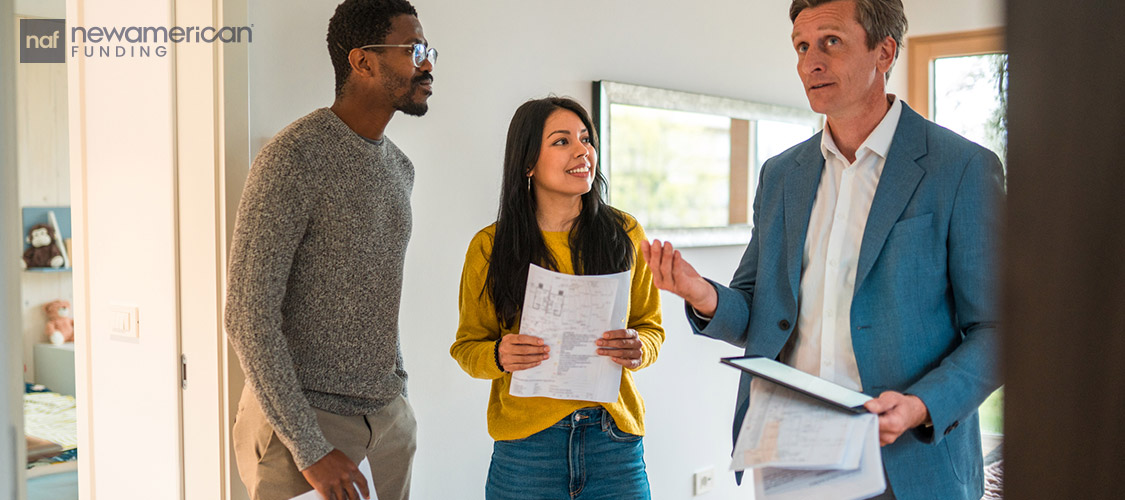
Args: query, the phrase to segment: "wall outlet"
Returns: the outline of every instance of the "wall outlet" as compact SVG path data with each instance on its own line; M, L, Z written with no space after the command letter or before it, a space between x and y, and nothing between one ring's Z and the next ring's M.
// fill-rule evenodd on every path
M693 480L694 484L693 489L693 496L698 496L711 491L713 489L715 480L715 473L713 465L697 471L693 475Z

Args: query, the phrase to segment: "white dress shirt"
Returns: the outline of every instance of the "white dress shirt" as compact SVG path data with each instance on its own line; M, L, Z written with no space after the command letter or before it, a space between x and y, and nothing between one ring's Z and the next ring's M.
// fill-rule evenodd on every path
M873 199L902 110L902 102L892 96L893 102L883 119L855 152L855 162L850 164L835 144L827 124L822 135L821 149L825 162L812 210L804 247L798 304L799 310L795 335L781 359L795 368L858 391L862 385L853 348L850 324L850 314L861 242Z

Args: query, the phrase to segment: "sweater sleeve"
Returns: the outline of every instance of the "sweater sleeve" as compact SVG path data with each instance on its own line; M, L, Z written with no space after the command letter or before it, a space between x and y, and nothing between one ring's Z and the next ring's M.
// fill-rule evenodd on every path
M641 253L640 245L646 238L643 228L636 221L632 221L633 227L629 232L630 238L633 242L635 255L630 294L630 309L628 327L637 331L643 346L644 355L641 364L631 370L636 371L653 364L659 355L660 349L665 338L665 334L662 324L662 316L659 290L654 285L651 271Z
M291 452L299 469L304 470L334 449L318 426L316 414L303 394L282 328L282 307L294 257L309 220L309 201L314 199L313 186L302 172L304 162L290 144L274 142L263 149L254 162L240 202L230 253L226 323L229 338L265 416L282 442Z
M467 251L460 283L459 300L459 322L455 340L450 349L450 354L471 377L483 379L497 379L504 375L497 365L495 358L495 342L501 337L501 328L492 301L485 291L485 284L492 244L492 235L487 229L478 232L471 242Z

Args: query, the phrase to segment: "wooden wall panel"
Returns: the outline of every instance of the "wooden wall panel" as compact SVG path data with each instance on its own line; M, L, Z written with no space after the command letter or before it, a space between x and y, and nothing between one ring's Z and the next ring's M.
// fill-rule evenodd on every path
M16 121L18 196L19 206L70 206L70 184L67 109L67 69L65 64L16 64ZM42 307L48 302L61 299L73 302L73 281L70 273L50 273L22 272L20 278L21 299L20 304L23 340L24 380L33 382L35 372L33 350L34 345L45 341L44 332L46 318ZM4 237L22 238L23 235L13 234ZM15 20L15 31L18 38L18 19Z

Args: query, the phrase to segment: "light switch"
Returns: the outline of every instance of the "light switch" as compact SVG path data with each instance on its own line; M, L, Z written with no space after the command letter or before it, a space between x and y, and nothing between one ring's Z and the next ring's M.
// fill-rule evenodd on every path
M110 311L110 328L112 335L131 338L139 338L139 308L133 305L111 304Z

